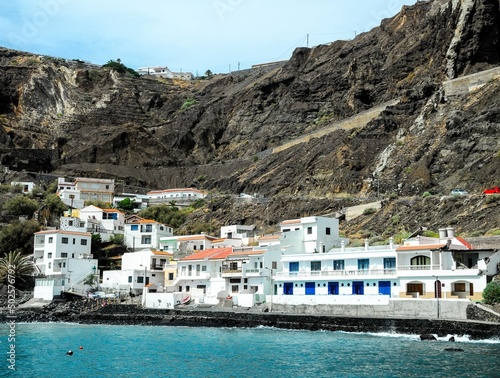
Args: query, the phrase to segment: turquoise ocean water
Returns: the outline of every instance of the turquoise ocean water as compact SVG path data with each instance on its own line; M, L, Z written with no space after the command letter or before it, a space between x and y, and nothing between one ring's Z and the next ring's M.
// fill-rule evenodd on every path
M9 328L4 324L0 325L0 348L3 356L0 377L192 377L445 377L500 377L500 340L469 341L467 337L457 337L457 342L451 343L442 339L436 342L424 342L414 335L380 334L284 330L262 327L257 329L87 325L51 323L29 324L21 323L16 325L15 360L16 372L8 369L9 346L8 337ZM444 351L448 347L463 348L463 352ZM65 355L68 350L74 351L72 356Z

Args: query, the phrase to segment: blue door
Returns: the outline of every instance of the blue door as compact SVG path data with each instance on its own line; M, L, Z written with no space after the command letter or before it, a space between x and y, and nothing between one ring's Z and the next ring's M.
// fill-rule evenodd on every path
M364 282L362 281L353 281L352 286L352 294L359 295L363 295L364 293Z
M338 295L339 293L339 283L337 282L328 282L328 294L331 295Z
M285 282L283 286L283 294L286 295L293 295L293 283L291 282Z
M306 282L305 285L305 294L308 295L315 295L315 283L313 282Z
M378 282L379 286L379 294L392 296L391 295L391 282L389 281L380 281Z

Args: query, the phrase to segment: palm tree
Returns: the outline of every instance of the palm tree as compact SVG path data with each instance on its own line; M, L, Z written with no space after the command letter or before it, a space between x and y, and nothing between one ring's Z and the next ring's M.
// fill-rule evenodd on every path
M35 267L32 261L27 256L23 256L20 250L16 250L7 253L3 258L0 258L0 282L7 282L11 284L18 280L25 281L24 277L29 276L35 271Z

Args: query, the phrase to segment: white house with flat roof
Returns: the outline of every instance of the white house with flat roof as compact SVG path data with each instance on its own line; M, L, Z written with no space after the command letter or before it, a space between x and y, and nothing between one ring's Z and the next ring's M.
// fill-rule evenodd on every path
M83 284L89 277L95 277L94 283L97 284L99 272L97 262L91 254L91 233L59 230L48 230L38 232L34 234L34 262L40 274L47 276L36 280L34 294L34 298L48 299L50 300L64 292L73 292L80 295L86 295L86 291L90 289L90 285Z
M165 287L165 271L168 274L175 271L175 262L171 261L172 254L164 251L150 250L145 250L137 252L129 252L122 255L122 263L121 270L111 270L103 272L102 287L112 290L122 290L126 286L129 292L137 294L142 293L144 287L149 284L154 284L158 291L163 292ZM171 275L166 278L172 281L175 279L175 275Z
M160 238L169 237L173 236L173 231L172 227L160 223L153 220L144 219L135 215L134 216L128 217L124 226L124 237L125 245L134 252L143 249L160 249Z
M79 210L71 210L65 213L60 219L60 223L61 229L71 231L77 231L95 233L101 235L101 240L105 242L109 241L112 235L120 234L124 235L125 215L122 211L115 209L102 209L93 205L91 205Z
M175 203L176 206L188 206L194 201L205 198L206 194L202 191L194 188L172 188L174 189L157 190L151 191L146 194L148 198L148 202L151 207L151 205L166 204Z
M338 219L318 216L313 216L296 219L283 221L280 226L281 230L281 235L280 240L282 247L287 249L287 253L324 253L335 246L340 247L342 239L339 236L339 223Z
M113 201L115 186L114 180L110 179L84 178L80 177L75 179L75 190L79 191L80 193L81 200L86 201L99 201L110 204L114 202Z

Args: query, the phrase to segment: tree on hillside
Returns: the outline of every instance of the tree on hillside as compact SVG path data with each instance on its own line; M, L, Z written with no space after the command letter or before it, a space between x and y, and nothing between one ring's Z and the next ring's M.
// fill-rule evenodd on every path
M22 252L19 250L9 252L2 258L0 258L0 282L4 283L6 282L12 285L16 285L16 281L20 280L25 281L27 276L31 276L35 269L33 262L27 256L23 256Z
M103 67L107 67L112 69L119 73L126 73L130 75L136 77L140 77L139 73L132 69L124 65L119 58L115 61L110 59L107 63L103 65Z
M34 212L39 208L38 202L22 195L18 195L10 199L4 204L4 208L9 215L18 216L26 216L32 219Z
M0 234L0 256L7 254L10 250L21 250L24 255L33 254L34 233L40 231L40 224L35 220L29 220L27 221L16 221L1 229Z
M60 198L57 194L48 194L45 199L45 204L47 205L49 212L50 210L51 215L59 216L63 214L66 209L67 211L68 207L68 206L64 204Z
M129 198L125 198L125 199L119 202L118 203L117 208L124 211L129 212L127 211L132 211L134 207L134 205L131 199Z

